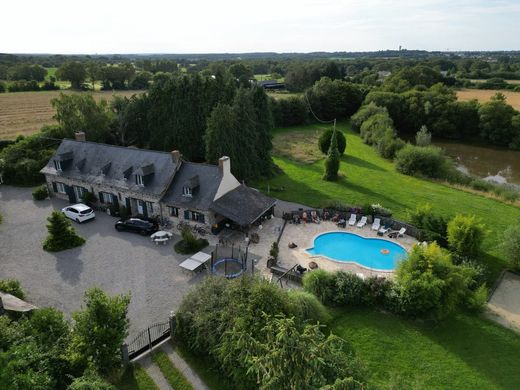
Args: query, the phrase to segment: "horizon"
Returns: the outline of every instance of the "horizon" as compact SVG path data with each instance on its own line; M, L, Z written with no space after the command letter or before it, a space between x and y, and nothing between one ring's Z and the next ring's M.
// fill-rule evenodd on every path
M18 18L4 18L0 28L0 35L11 38L0 43L0 52L18 54L106 55L111 54L190 54L367 52L404 49L449 52L486 51L512 51L520 49L516 37L520 35L520 2L513 0L487 2L483 0L471 1L422 0L411 3L401 0L390 3L380 0L308 0L279 2L266 0L252 11L237 0L227 0L217 3L201 0L178 4L156 0L143 7L135 1L110 1L93 0L88 9L60 0L43 3L33 0L22 2L9 2L3 5L4 15L24 15L23 26Z

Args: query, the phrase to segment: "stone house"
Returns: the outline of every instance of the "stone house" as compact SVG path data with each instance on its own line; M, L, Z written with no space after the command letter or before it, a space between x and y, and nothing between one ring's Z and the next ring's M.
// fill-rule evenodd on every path
M124 206L130 215L138 216L171 218L172 222L188 221L211 226L228 221L245 228L273 210L276 201L240 183L231 173L231 162L229 157L221 157L218 166L184 161L179 151L162 152L88 142L81 140L63 140L54 155L40 172L45 175L47 186L51 195L75 203L80 202L86 191L93 193L99 205L110 206L117 208Z

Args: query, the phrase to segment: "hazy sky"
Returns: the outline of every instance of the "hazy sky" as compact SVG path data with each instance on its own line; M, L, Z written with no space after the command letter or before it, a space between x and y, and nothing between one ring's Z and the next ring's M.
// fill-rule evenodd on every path
M363 51L404 48L434 50L520 50L520 0L499 1L487 0L444 1L440 0L265 0L261 1L233 0L150 0L144 1L122 0L4 0L0 6L0 52L19 53L195 53L268 51L285 52L334 51Z

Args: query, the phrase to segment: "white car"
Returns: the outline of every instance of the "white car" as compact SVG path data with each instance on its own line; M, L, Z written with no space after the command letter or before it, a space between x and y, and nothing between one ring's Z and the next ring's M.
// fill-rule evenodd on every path
M95 214L93 210L88 206L84 204L79 203L74 205L68 206L62 209L63 214L67 217L79 223L95 218Z

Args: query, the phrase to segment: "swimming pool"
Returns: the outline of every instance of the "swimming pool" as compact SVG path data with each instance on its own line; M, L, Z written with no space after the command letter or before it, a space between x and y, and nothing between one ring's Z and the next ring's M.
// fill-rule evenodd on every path
M407 253L403 247L395 243L385 239L373 238L365 238L353 233L343 232L328 232L317 236L314 240L314 248L307 248L307 252L312 255L321 255L340 262L354 262L364 267L380 270L391 271L395 269L399 261L406 257Z

